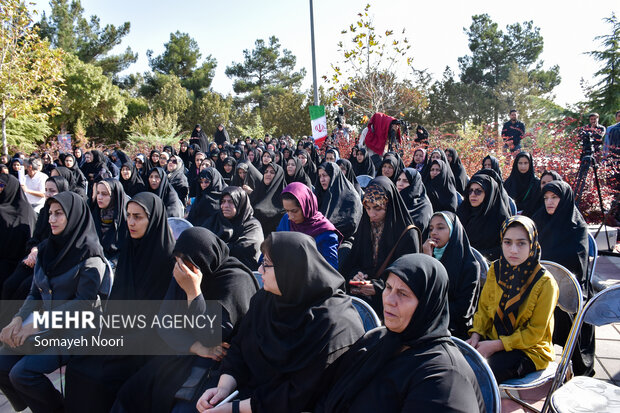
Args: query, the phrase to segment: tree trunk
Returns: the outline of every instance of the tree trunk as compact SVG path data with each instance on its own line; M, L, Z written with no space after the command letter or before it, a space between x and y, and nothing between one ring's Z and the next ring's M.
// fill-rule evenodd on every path
M5 105L3 101L2 108L2 150L3 154L8 156L8 146L6 132L6 114Z

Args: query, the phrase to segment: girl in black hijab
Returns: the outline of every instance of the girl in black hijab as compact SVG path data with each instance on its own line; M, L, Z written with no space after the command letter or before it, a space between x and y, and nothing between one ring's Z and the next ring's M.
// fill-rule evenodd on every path
M264 174L266 167L273 162L277 164L277 162L275 162L275 155L274 151L270 150L265 150L261 156L261 167L260 165L259 171Z
M191 162L188 171L187 176L189 188L189 197L194 198L199 187L197 180L201 170L201 165L203 161L206 157L205 153L204 153L199 150L195 150L191 158Z
M281 196L282 191L286 185L284 170L272 161L265 169L263 176L263 180L259 183L254 191L250 195L250 200L254 210L254 216L261 224L264 236L267 236L276 229L284 213Z
M395 184L402 170L400 166L400 161L395 155L387 154L382 160L380 168L377 172L377 176L386 176Z
M356 161L352 161L353 170L356 176L367 175L373 177L375 176L375 167L369 156L368 157L367 149L362 147L358 149Z
M433 212L444 211L455 212L458 205L456 190L452 173L447 163L440 159L431 161L427 178L423 181L426 188L428 197L433 207Z
M287 185L293 182L298 182L304 184L309 188L312 188L312 183L309 177L305 172L301 159L297 158L289 158L286 162L286 169L285 180Z
M348 281L354 281L356 285L347 285L350 293L364 299L370 303L378 314L382 314L381 294L383 290L385 280L380 277L384 269L399 257L405 254L421 251L421 231L415 227L405 204L394 185L388 178L380 176L371 181L366 188L363 200L364 211L358 228L355 234L351 252L341 266L340 271Z
M449 329L452 335L464 339L469 339L468 331L471 326L471 319L476 309L480 287L480 267L470 247L467 235L457 216L450 212L436 212L429 223L429 237L423 245L424 253L435 258L440 261L448 273L449 281L448 295L450 318Z
M500 229L507 218L511 216L509 206L502 197L496 181L491 176L481 173L477 173L471 179L466 188L466 196L457 210L457 214L467 234L471 246L478 250L487 260L494 261L500 257L501 252Z
M32 207L28 201L20 185L18 179L11 175L1 174L0 177L0 287L5 281L14 271L19 263L28 253L27 246L27 242L31 237L35 228L36 220L36 215Z
M11 347L22 344L26 338L37 332L31 324L22 327L22 322L35 311L44 308L52 310L62 304L62 310L69 311L76 308L83 309L93 309L98 299L98 293L105 273L104 254L96 233L91 215L85 201L78 195L72 192L62 192L46 201L45 208L49 210L49 220L52 233L49 238L40 244L31 290L23 305L11 322L0 334L0 340ZM63 397L45 376L68 362L70 356L56 354L18 355L5 348L0 357L0 388L11 402L17 412L29 407L34 412L63 411Z
M396 186L399 191L400 195L405 203L415 226L419 228L423 235L426 233L426 229L433 213L433 208L431 203L426 194L426 190L419 172L413 168L405 168L397 180Z
M508 194L516 203L518 211L523 215L530 217L535 213L538 208L537 202L540 195L540 181L535 175L532 156L526 152L521 152L516 157L513 163L511 174L505 181L504 186Z
M223 341L229 344L250 304L250 300L259 287L252 273L235 258L231 256L225 243L208 230L198 227L186 229L179 237L173 251L176 262L168 290L160 312L164 314L185 314L195 318L211 314L207 302L217 301L222 311L221 325ZM161 328L160 333L165 341L182 356L159 357L148 364L129 380L122 388L112 411L167 413L171 411L187 411L182 408L191 408L193 412L198 398L206 388L209 378L215 375L219 366L222 350L221 346L212 347L211 340L203 338L198 331L189 329L182 333ZM181 388L186 395L182 401L174 397ZM191 305L185 304L190 299Z
M265 259L260 268L265 283L263 288L252 298L249 309L222 363L221 374L217 387L208 389L198 401L197 408L202 412L216 405L237 388L242 402L233 402L232 411L240 407L245 411L294 412L309 411L318 393L317 388L324 370L363 334L361 321L349 298L342 290L343 278L318 252L313 237L297 232L278 232L270 235L261 246Z
M318 203L318 209L336 228L342 235L344 241L352 242L352 237L357 229L362 216L363 210L361 199L353 186L346 178L337 164L330 162L325 162L319 167L318 174L319 175L315 191Z
M86 178L80 168L75 157L71 154L67 154L64 159L64 166L68 168L74 175L74 179L77 186L83 188L86 192L88 184Z
M457 347L450 339L448 302L449 292L449 279L445 269L438 261L423 254L408 254L395 261L382 275L386 280L386 288L382 296L385 319L385 326L369 331L326 371L323 381L326 392L314 412L411 412L415 411L468 412L486 412L485 405L475 374Z
M168 180L176 192L183 205L187 202L189 190L189 184L187 178L185 174L185 169L182 161L179 156L174 155L170 157L167 166Z
M223 189L227 187L220 173L214 167L209 167L200 172L198 182L200 186L200 191L197 195L193 205L188 216L188 220L195 226L202 226L206 220L216 214L219 210L219 205Z
M52 170L51 176L59 176L64 178L68 182L69 186L69 190L76 193L81 196L85 199L87 199L86 191L83 187L79 185L76 179L76 175L69 169L65 167L58 167Z
M363 192L357 180L351 163L349 160L341 158L336 162L340 168L343 173L345 177L354 187L360 198L363 196Z
M230 139L228 134L223 124L219 124L214 134L214 140L217 144L219 146L223 146L225 142L230 142Z
M131 197L135 196L138 193L146 191L146 186L145 186L141 176L135 166L132 162L127 162L122 165L120 172L119 181L123 187L125 194Z
M305 173L309 177L311 182L316 182L317 174L317 166L312 160L307 150L302 149L296 156L301 160Z
M218 170L220 173L226 185L231 185L236 171L236 162L234 158L228 156L222 161L221 166Z
M235 186L250 190L250 192L254 190L258 184L263 178L262 174L258 171L252 163L247 160L239 162L236 167L236 172L233 178L232 182L232 186Z
M206 221L204 226L216 235L227 244L230 254L253 271L258 270L258 260L260 256L260 245L264 240L261 226L259 221L253 217L253 210L246 192L241 188L234 186L230 186L222 190L220 201L220 210Z
M108 169L106 165L106 159L102 152L98 150L89 151L93 160L84 164L82 168L84 174L88 182L87 194L90 200L92 193L94 183L107 178L112 178L112 174ZM75 186L78 186L77 182Z
M426 182L429 174L432 161L437 160L441 160L449 166L449 162L447 158L446 153L440 148L436 148L429 154L428 159L427 166L422 172L423 181ZM450 167L447 172L451 178L454 183L455 181L454 176ZM455 186L456 188L456 183Z
M491 155L488 155L483 159L482 164L482 169L491 169L495 171L498 175L501 181L502 180L503 180L502 176L502 172L499 165L499 160L495 157Z
M116 265L120 251L123 246L127 235L126 218L126 206L129 199L124 192L122 185L119 181L112 179L106 179L97 183L95 201L91 207L95 228L106 257L114 267Z
M553 180L542 189L544 204L533 217L539 232L539 241L542 253L541 259L555 262L565 267L573 273L579 281L585 294L584 301L592 296L592 287L586 283L588 264L588 226L576 206L574 200L573 191L568 183L558 180ZM584 322L577 345L572 357L575 375L592 375L594 371L594 327ZM558 307L555 312L554 342L561 345L565 345L572 323L572 318Z
M185 168L189 170L189 168L191 160L190 155L189 146L188 142L182 141L180 143L179 151L178 155L181 159Z
M466 171L457 152L454 148L448 148L445 152L449 164L455 180L456 189L460 194L464 196L466 187L469 179Z
M197 124L193 130L190 137L189 144L192 145L194 144L199 146L201 151L206 152L208 151L208 139L205 133L202 129L200 124Z
M158 167L159 167L160 151L155 149L153 149L145 160L143 169L144 173L144 174L148 174L153 168ZM145 184L148 180L148 175L144 175L143 178L145 182Z
M148 177L147 190L162 199L165 206L165 210L168 217L184 217L184 208L176 192L169 182L166 172L161 167L157 167L150 170Z

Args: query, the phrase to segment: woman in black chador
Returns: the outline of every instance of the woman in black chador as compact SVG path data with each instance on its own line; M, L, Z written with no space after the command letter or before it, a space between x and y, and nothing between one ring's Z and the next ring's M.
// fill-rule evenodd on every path
M223 360L218 384L204 393L196 405L200 412L212 408L237 389L241 400L228 405L234 411L271 412L299 412L311 410L323 372L363 334L361 321L348 296L341 290L345 279L319 254L313 237L297 232L278 232L270 235L263 244L264 261L260 268L264 281L264 287L252 298L249 309Z
M536 212L539 206L538 202L540 195L540 181L535 175L532 156L526 152L521 152L516 157L513 163L511 174L504 182L504 187L511 198L516 202L517 209L523 215L530 217Z

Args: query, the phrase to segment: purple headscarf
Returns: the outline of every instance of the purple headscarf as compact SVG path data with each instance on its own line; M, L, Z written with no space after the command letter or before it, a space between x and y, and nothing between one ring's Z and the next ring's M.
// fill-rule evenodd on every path
M312 191L305 184L298 182L293 182L284 188L283 193L290 193L298 200L304 217L304 222L297 224L290 220L290 230L300 232L315 237L326 231L334 231L337 235L340 243L342 240L342 235L335 227L322 213L318 211L318 202L316 197Z

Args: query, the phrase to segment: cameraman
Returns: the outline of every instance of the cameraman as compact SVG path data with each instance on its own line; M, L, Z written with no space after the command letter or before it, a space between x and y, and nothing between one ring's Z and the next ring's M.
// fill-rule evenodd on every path
M591 113L589 116L589 124L581 128L579 135L582 142L582 150L581 159L585 156L592 155L600 152L603 142L603 138L605 135L605 126L598 124L599 117L598 113Z
M502 130L501 135L504 139L505 143L505 148L509 148L510 152L521 151L521 142L522 138L525 133L525 127L524 123L518 120L518 113L516 109L512 109L509 113L510 120L504 123Z

